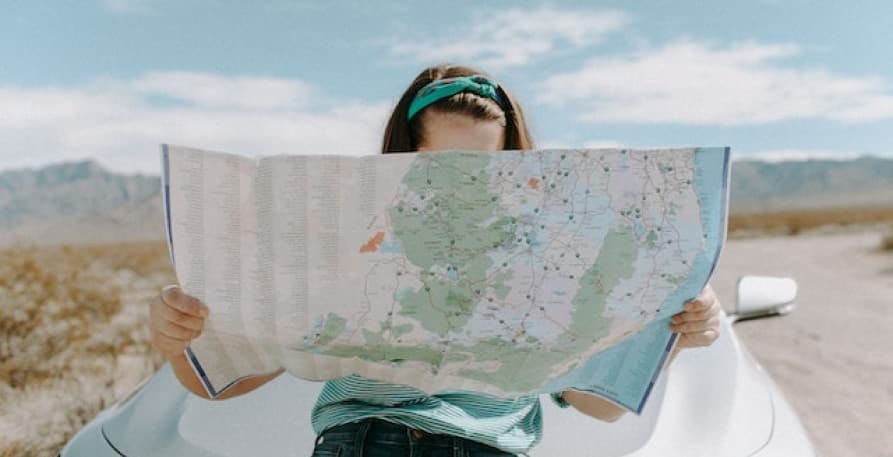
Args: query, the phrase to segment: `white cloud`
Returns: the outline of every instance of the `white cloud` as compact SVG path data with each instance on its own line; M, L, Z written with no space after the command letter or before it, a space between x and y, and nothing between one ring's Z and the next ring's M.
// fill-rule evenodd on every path
M406 57L425 63L438 63L448 61L473 64L495 69L524 65L539 57L558 51L563 47L578 48L600 42L605 35L618 30L629 22L628 15L617 11L585 11L563 10L548 7L526 10L518 9L477 11L470 25L455 28L433 39L409 39L405 37L393 41L390 46L391 53L398 57Z
M846 161L866 156L866 154L853 151L843 151L810 149L775 149L755 152L738 154L733 152L732 157L733 160L758 160L768 162L803 161L810 160L827 160Z
M586 148L619 148L624 147L624 144L621 142L613 140L592 140L584 142L583 147Z
M755 124L794 119L827 119L844 122L862 122L893 118L893 92L888 81L872 76L850 76L832 73L822 69L796 67L784 61L801 53L800 47L792 44L739 43L725 47L684 39L659 48L620 57L598 57L590 60L577 71L551 76L542 85L538 102L558 106L572 106L582 112L580 118L585 121L600 122L665 123L731 125Z
M312 92L311 86L303 81L265 77L231 77L209 74L185 72L156 72L148 74L129 84L130 88L140 93L148 95L163 95L194 104L200 107L257 110L293 109L299 107L309 100Z
M252 155L287 153L316 154L320 153L361 154L375 153L391 102L372 103L330 99L302 81L261 77L229 77L210 74L172 72L168 73L150 73L132 80L98 80L82 86L31 88L0 85L0 169L25 167L66 160L93 158L109 168L120 171L159 173L159 143L171 143Z

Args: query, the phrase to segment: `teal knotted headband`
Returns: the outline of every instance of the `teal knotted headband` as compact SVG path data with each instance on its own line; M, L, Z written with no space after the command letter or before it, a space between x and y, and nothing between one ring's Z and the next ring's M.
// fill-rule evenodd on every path
M507 109L504 101L497 91L499 86L496 82L482 75L471 75L458 77L446 78L433 81L420 89L410 104L407 120L412 119L414 115L429 105L439 100L464 91L469 91L496 101L502 108Z

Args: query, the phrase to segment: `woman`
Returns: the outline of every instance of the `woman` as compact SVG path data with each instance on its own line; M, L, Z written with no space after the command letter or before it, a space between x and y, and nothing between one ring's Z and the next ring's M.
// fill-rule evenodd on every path
M459 455L478 456L516 455L532 448L542 437L542 418L538 395L528 395L509 399L469 392L452 392L429 396L415 388L375 381L354 375L326 382L312 412L312 424L317 436L313 455L370 456L410 455L417 456ZM464 66L442 65L426 69L417 76L396 105L385 130L382 153L443 150L493 151L511 149L530 149L534 148L521 107L507 90L479 71ZM206 306L173 286L167 286L151 306L150 325L153 346L166 355L181 383L194 394L208 398L182 352L199 333L209 310ZM698 297L684 306L686 310L673 317L672 330L681 335L676 349L711 345L718 337L720 305L709 284ZM561 407L571 406L597 420L616 421L626 411L599 397L575 391L564 391L550 396ZM216 398L228 398L249 392L281 374L282 370L272 374L243 380Z

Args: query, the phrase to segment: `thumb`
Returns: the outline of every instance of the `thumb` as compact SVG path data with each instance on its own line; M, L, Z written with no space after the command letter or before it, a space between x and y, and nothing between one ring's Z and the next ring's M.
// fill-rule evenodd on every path
M199 317L207 317L209 311L208 307L199 300L187 294L177 285L171 285L165 287L162 291L162 300L169 306L182 312Z

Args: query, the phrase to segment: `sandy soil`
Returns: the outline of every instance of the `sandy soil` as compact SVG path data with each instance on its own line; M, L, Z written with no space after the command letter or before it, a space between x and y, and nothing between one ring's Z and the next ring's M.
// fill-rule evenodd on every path
M893 253L879 252L881 232L821 234L786 237L733 240L727 243L712 283L726 309L731 310L734 305L737 276L745 274L792 276L799 284L798 308L788 316L743 322L736 325L736 331L751 351L769 372L800 416L819 452L824 456L893 456L893 303Z
M147 328L148 310L146 305L163 286L173 280L164 243L144 244L62 247L22 248L0 252L0 457L28 456L55 456L65 442L98 413L126 395L143 379L156 371L164 358L151 350Z

